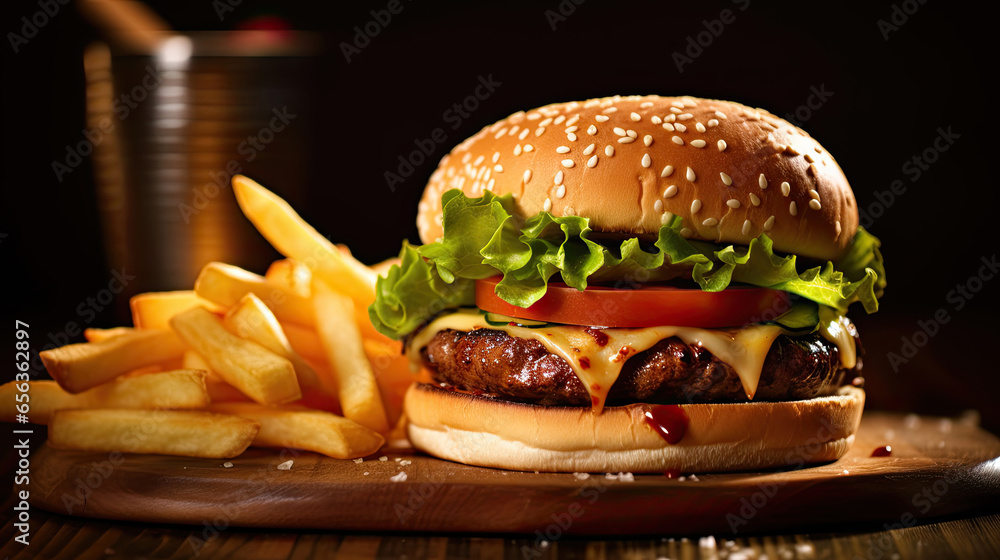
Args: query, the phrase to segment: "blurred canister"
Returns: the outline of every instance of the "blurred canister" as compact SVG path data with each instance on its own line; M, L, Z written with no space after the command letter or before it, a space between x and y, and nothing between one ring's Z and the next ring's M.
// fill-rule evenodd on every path
M94 142L94 165L99 207L109 264L136 277L128 286L130 293L191 288L200 268L210 261L223 261L261 273L277 255L240 212L230 185L233 174L245 174L270 187L294 205L301 203L308 183L307 164L310 157L310 114L316 89L313 85L320 48L318 37L308 33L285 31L237 31L176 34L159 44L154 52L120 52L104 44L90 45L85 54L88 128L101 132L101 142Z

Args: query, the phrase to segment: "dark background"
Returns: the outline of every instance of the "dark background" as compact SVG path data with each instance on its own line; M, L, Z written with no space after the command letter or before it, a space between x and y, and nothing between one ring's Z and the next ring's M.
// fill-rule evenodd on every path
M326 45L310 76L311 105L297 114L308 136L302 145L306 191L283 194L282 172L246 167L245 172L293 200L304 217L331 240L348 244L363 261L373 262L396 254L402 237L416 240L415 205L436 161L454 144L510 113L553 102L619 94L690 95L734 100L793 116L836 157L850 179L861 207L878 216L869 229L882 239L890 283L878 315L853 314L863 336L870 407L947 415L978 408L988 429L1000 431L995 352L997 281L972 282L980 291L959 310L952 289L969 281L997 251L995 141L985 133L993 118L985 81L992 76L994 32L985 15L956 2L876 1L849 8L836 3L798 2L782 7L770 2L622 2L448 3L408 2L349 63L341 50L388 2L353 2L335 9L302 2L244 2L219 16L213 2L148 3L178 30L233 29L281 20L291 28L319 32ZM9 40L39 8L37 1L3 1L3 188L0 240L5 315L30 323L33 340L41 347L69 321L80 321L76 305L108 286L110 263L104 251L91 161L87 160L60 184L50 167L80 136L86 125L82 49L102 36L70 2L15 53ZM437 127L444 127L448 140L393 191L382 175ZM128 325L127 292L190 287L162 284L148 277L140 279L85 326ZM474 92L480 76L501 83L454 131L442 112ZM959 137L918 175L907 162L933 145L942 128ZM701 35L705 45L680 72L674 58ZM726 8L735 16L709 44L705 32ZM252 259L234 254L232 262L249 266L276 257L265 248ZM815 91L828 92L815 110L804 109ZM900 179L906 190L887 203L891 183ZM885 37L878 20L896 26ZM948 323L928 327L935 314ZM922 345L909 353L906 340Z

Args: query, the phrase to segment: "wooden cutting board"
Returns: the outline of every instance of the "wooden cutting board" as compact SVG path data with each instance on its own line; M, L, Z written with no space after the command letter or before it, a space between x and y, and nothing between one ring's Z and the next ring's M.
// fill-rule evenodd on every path
M151 455L120 456L56 450L45 446L33 454L32 505L56 513L109 519L202 525L207 533L232 526L355 531L389 531L519 533L553 540L563 535L732 534L766 531L793 531L861 524L883 528L913 526L918 519L1000 508L1000 441L970 421L865 413L855 444L847 455L834 463L792 471L688 476L523 473L460 465L400 450L360 461L336 460L301 451L250 450L224 467L224 461ZM891 457L871 457L873 450L891 443ZM290 470L278 470L278 464L293 460Z

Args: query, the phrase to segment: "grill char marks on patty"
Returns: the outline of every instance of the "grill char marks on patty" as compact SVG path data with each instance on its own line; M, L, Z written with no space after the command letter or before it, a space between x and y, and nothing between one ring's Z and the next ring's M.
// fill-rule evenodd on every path
M448 329L439 332L420 353L435 383L458 390L497 397L506 400L552 406L589 406L592 399L565 359L550 353L539 341L513 337L502 331L481 328L469 332ZM649 349L630 357L609 393L608 405L617 405L639 402L659 403L682 402L708 403L749 401L734 369L700 346L687 344L674 336L660 341ZM782 401L806 399L830 394L861 371L861 360L851 371L841 367L838 348L815 333L802 336L779 336L772 345L765 361L754 401Z

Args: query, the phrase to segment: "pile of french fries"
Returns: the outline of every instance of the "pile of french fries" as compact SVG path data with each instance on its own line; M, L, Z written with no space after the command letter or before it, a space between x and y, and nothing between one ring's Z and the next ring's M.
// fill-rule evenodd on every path
M234 458L250 446L303 449L342 459L363 457L380 450L387 438L398 435L403 394L414 378L397 342L373 330L366 311L373 298L376 278L390 263L369 267L356 260L345 247L334 245L310 226L283 200L246 177L235 176L232 185L241 209L267 240L287 258L273 263L263 276L227 264L210 262L201 272L192 290L141 294L130 299L134 327L85 330L86 341L39 353L53 381L29 381L30 422L47 425L50 447L88 451L151 453L212 458ZM0 385L0 420L15 421L15 396L23 391L22 381Z

